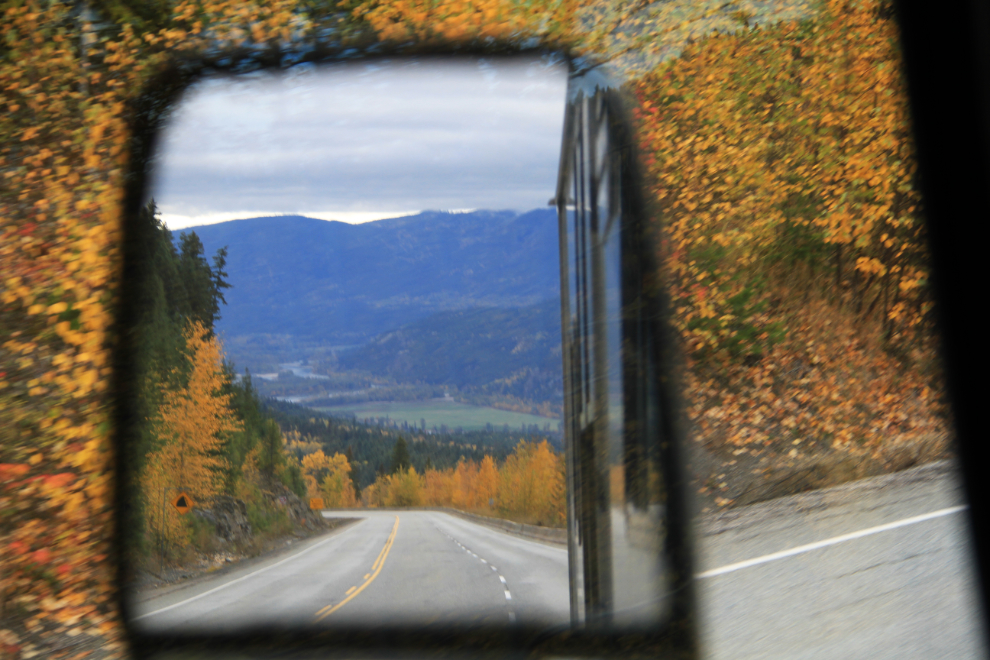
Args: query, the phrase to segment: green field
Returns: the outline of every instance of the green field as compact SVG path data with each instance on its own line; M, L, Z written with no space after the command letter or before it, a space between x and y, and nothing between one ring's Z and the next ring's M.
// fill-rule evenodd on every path
M370 402L329 407L314 408L322 412L333 415L354 415L359 421L371 417L389 418L400 424L404 421L413 426L420 427L421 419L425 419L427 429L446 424L451 430L461 426L466 431L484 429L489 423L498 428L508 424L511 431L520 431L523 425L537 424L542 431L548 423L551 431L556 431L559 420L530 414L507 411L443 400L391 402Z

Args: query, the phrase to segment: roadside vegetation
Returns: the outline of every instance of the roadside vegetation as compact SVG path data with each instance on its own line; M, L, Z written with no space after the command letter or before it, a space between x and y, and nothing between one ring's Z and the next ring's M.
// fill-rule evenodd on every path
M814 477L816 461L824 467L822 481L799 478L787 490L840 478L840 464L853 476L943 455L949 428L938 362L920 201L893 11L888 0L724 4L721 0L672 0L653 4L573 1L362 0L341 4L314 1L165 3L96 2L82 5L24 0L3 5L4 45L0 52L0 340L0 655L7 657L124 657L126 632L117 596L114 422L111 376L119 329L113 318L125 278L121 265L125 190L130 174L148 166L149 146L133 138L137 109L155 107L163 121L169 89L155 86L158 97L141 99L164 64L230 49L261 51L324 38L359 49L373 42L486 45L493 38L607 59L615 53L641 56L651 71L632 75L651 196L664 226L656 228L681 334L689 354L685 378L696 443L715 458L699 477L714 506L744 502L749 485L788 463ZM253 414L247 387L222 386L232 396L222 458L225 490L254 482L247 455L269 440ZM168 387L141 392L149 415L186 386L194 364L180 346L206 339L163 315L148 319L166 343L145 349L169 359L156 364ZM151 552L155 534L140 522L155 503L137 489L133 523L120 532L143 553ZM145 471L170 440L150 430L139 446ZM204 256L187 262L209 295ZM780 7L786 23L773 24L765 14ZM298 489L290 467L278 477Z
M657 224L657 247L669 288L673 321L688 355L684 381L693 437L715 458L697 460L702 493L720 507L888 471L946 455L949 425L937 349L921 201L895 22L888 2L828 2L815 19L749 28L745 13L738 17L744 27L731 34L713 33L686 46L682 54L635 84L637 122Z
M558 527L566 526L564 456L552 448L546 440L520 443L500 464L488 454L479 460L460 458L455 466L444 469L428 467L418 472L411 464L407 444L401 436L395 444L388 472L378 475L374 482L359 491L348 458L340 453L328 457L320 450L305 456L302 463L310 498L320 498L324 508L379 507L444 507L536 525Z
M288 463L300 466L308 498L319 498L326 509L362 507L449 507L475 513L546 526L566 525L564 460L562 451L541 435L515 432L479 431L437 435L402 432L390 427L374 426L343 419L314 416L313 411L289 404L268 402L279 407L273 413L282 426Z
M125 545L133 565L150 569L172 562L184 562L214 546L210 528L218 523L214 506L225 498L242 503L253 543L294 531L285 502L286 497L306 495L300 465L287 459L281 432L276 422L264 413L249 378L237 383L213 329L224 303L223 291L229 287L224 270L226 251L221 248L209 263L195 232L181 233L176 244L170 231L162 224L151 201L138 221L140 262L144 267L135 320L138 396L134 399L139 421L128 447L130 521L125 534ZM180 512L171 502L182 493L196 503L192 513Z

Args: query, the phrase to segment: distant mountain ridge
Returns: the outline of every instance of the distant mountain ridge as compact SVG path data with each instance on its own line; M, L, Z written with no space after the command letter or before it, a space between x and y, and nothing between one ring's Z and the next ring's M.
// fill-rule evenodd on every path
M255 218L194 227L175 232L196 231L209 257L220 247L228 246L227 274L232 287L225 294L227 302L217 327L226 336L265 334L288 335L339 344L359 344L440 311L488 307L525 307L559 296L559 269L556 212L549 208L520 213L513 211L478 211L467 213L430 212L355 225L296 216Z
M522 308L486 308L440 312L380 336L358 349L340 354L340 366L346 369L358 369L404 382L418 381L436 385L452 385L464 391L496 395L510 395L521 399L556 402L562 399L562 367L560 321L560 297Z

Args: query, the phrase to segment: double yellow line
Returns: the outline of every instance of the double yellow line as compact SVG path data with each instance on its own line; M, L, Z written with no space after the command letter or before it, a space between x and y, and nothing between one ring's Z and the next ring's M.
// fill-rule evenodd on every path
M393 528L381 551L372 566L370 573L364 576L365 581L358 587L351 587L346 598L336 605L329 605L323 608L316 613L316 621L319 621L329 616L362 592L378 575L381 571L385 561L394 542L399 524L399 517L396 515Z

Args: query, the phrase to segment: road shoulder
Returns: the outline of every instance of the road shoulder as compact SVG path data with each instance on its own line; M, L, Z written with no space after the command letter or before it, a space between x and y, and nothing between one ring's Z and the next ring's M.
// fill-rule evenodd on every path
M132 606L162 597L170 594L234 572L253 568L302 550L331 536L341 533L353 524L360 521L360 517L326 518L334 526L311 535L283 537L275 540L263 551L252 556L236 558L218 567L196 568L187 568L175 578L163 582L156 576L146 576L146 580L138 584L125 587L125 597Z

